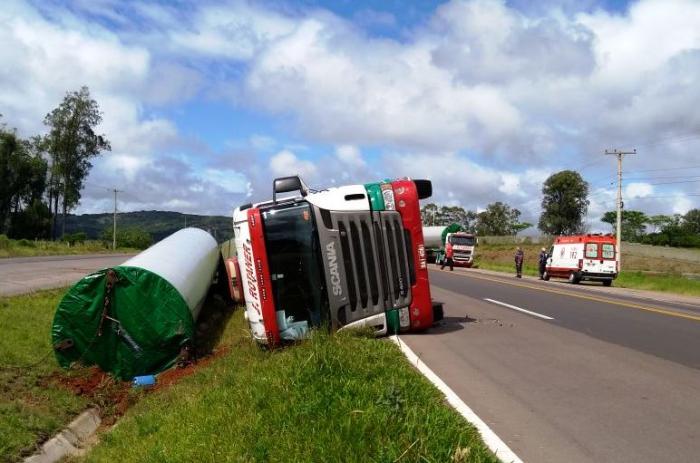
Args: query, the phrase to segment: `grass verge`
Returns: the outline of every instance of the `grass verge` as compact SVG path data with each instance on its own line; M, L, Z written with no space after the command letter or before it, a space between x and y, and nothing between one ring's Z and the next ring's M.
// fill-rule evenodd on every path
M90 240L84 242L71 245L65 242L58 241L30 240L17 240L7 239L4 235L0 235L4 239L0 239L0 258L19 257L47 256L54 255L72 255L102 253L106 254L115 252L119 253L138 252L138 250L131 248L120 248L113 250L105 245L102 241Z
M622 271L613 284L616 286L630 288L673 293L692 296L700 296L700 281L673 275L647 275L640 272L632 272Z
M98 406L103 416L108 422L125 411L131 398L128 384L118 382L95 368L76 368L66 372L60 368L55 359L50 343L50 328L55 308L66 289L39 292L27 295L0 298L0 326L4 327L0 341L0 461L17 461L35 452L40 445L70 422L76 415L89 406Z
M700 296L700 281L686 278L679 274L674 274L670 269L668 274L662 275L642 273L651 269L663 269L674 263L662 258L630 256L626 258L623 247L623 259L624 269L613 283L614 286L636 289L640 289L694 296ZM477 246L475 262L478 268L507 273L515 274L514 258L515 246L506 244L486 244ZM526 245L521 245L525 254L523 274L533 276L539 276L537 260L541 245ZM691 270L696 270L695 267L687 267Z
M53 312L64 290L54 290L34 294L0 299L0 324L3 328L0 338L0 461L14 461L33 452L37 443L48 438L86 406L85 399L75 395L65 388L51 383L49 378L60 369L52 354L49 334Z
M286 349L267 352L251 342L241 312L236 312L221 339L230 346L227 354L214 359L207 366L169 388L155 391L139 401L84 459L89 462L148 461L188 462L193 461L283 461L288 462L449 461L457 453L456 461L491 462L498 461L484 446L476 430L445 404L442 395L409 364L394 344L347 333L327 334L316 332L311 340Z

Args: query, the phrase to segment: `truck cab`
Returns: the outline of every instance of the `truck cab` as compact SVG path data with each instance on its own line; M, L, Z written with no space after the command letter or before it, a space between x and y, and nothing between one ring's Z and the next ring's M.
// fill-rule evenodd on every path
M467 232L457 232L453 233L448 233L446 237L446 242L452 243L453 251L453 260L454 264L460 266L471 267L473 263L475 247L477 243L477 239L475 235Z
M403 179L360 185L351 185L317 191L309 189L298 176L274 179L272 201L238 207L233 214L234 239L236 254L230 275L240 302L245 302L247 319L253 336L258 342L271 345L303 338L312 327L327 327L333 330L354 327L371 327L377 335L428 329L441 315L441 308L432 306L418 202L432 194L431 181ZM291 192L299 193L279 199L278 194Z
M565 278L575 284L583 280L600 281L606 286L610 286L617 276L619 267L616 246L615 235L589 234L585 235L563 236L557 237L550 250L543 278L548 281L551 277Z

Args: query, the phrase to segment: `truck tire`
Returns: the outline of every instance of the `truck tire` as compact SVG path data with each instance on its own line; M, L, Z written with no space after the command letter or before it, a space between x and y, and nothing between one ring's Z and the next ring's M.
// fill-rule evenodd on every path
M545 273L544 271L542 278L544 281L548 281L550 280L550 276L548 272L545 269Z
M603 285L606 287L610 287L612 284L612 280L603 280Z
M568 281L572 284L577 284L580 282L580 278L577 274L576 272L572 272L569 274Z

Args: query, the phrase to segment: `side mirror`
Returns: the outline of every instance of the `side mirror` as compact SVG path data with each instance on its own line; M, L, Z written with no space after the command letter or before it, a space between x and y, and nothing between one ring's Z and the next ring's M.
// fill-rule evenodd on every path
M425 199L432 196L432 184L430 180L418 179L413 181L416 187L417 193L419 199Z
M290 176L286 177L278 178L273 181L273 203L276 203L276 194L294 191L300 191L302 196L306 196L308 193L308 188L305 183L301 180L299 176Z

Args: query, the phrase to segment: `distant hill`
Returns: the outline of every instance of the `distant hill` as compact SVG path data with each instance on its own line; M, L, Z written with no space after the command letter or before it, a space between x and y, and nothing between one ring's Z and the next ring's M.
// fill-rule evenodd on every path
M156 242L184 227L195 227L207 230L221 243L233 237L232 218L223 216L206 216L163 211L140 211L134 212L117 213L117 224L118 228L138 227L150 233ZM110 213L96 214L68 215L66 221L66 233L85 232L90 239L96 239L100 238L104 229L113 227L113 215Z

